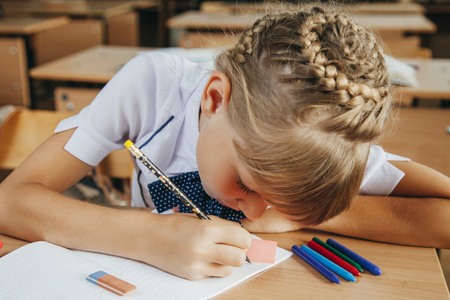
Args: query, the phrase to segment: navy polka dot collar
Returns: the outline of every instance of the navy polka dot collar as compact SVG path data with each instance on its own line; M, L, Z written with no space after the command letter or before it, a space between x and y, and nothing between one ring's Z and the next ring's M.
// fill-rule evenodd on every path
M202 211L209 215L214 215L227 220L238 222L246 216L241 212L222 205L215 199L210 197L204 190L201 183L199 174L196 170L195 172L184 173L170 178ZM163 183L158 180L149 184L148 187L155 207L159 213L161 213L179 206L179 212L186 213L192 213L170 190L165 187Z

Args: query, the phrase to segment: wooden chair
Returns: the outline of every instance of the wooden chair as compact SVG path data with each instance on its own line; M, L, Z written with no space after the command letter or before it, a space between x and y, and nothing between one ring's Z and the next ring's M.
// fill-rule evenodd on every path
M72 113L56 111L40 110L31 110L24 107L4 106L0 108L0 169L9 170L13 170L21 163L43 142L52 135L58 123L63 119L72 115ZM110 196L114 191L111 182L111 178L123 180L126 191L129 184L133 167L128 151L124 149L122 150L114 151L102 161L99 165L94 168L95 181L104 192ZM120 194L128 204L130 200L127 193ZM115 200L108 199L115 204L119 204L124 205L123 202L119 203Z

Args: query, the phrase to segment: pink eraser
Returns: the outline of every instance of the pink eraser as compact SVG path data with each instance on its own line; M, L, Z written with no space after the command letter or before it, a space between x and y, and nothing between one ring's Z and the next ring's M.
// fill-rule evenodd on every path
M253 239L250 247L247 251L247 256L251 262L270 263L272 264L275 263L277 246L277 242L273 241L258 239Z
M118 295L122 296L136 289L136 286L129 283L107 273L103 271L98 271L91 274L87 277L87 281L91 282L97 285Z

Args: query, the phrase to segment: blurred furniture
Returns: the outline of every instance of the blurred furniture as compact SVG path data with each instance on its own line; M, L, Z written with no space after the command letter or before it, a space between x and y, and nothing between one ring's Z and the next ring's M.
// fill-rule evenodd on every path
M418 83L418 86L412 87L398 87L401 97L401 102L405 104L411 104L414 98L432 99L439 100L450 100L450 59L402 59L400 60L412 66L417 70L416 75Z
M68 18L65 17L47 18L0 18L0 25L0 105L8 104L29 106L31 102L28 73L28 68L34 66L35 61L34 52L30 41L36 36L64 26L70 22Z
M0 125L0 169L4 169L13 170L21 163L43 142L52 135L58 123L63 119L69 117L72 113L43 110L32 110L22 107L17 107L10 112ZM125 148L113 152L103 160L99 167L105 175L113 178L128 179L131 177L133 165L128 152Z
M395 121L390 129L391 131L380 141L380 145L388 152L407 157L415 161L428 166L450 177L450 133L446 132L446 128L450 126L450 109L427 108L417 107L403 107L394 113L394 119Z
M31 0L29 1L3 1L2 5L5 16L31 16L35 17L68 16L71 22L66 26L39 36L35 40L35 47L41 48L35 64L41 64L93 46L103 44L135 46L140 46L140 23L138 10L159 7L160 0L134 1L95 1L79 0L57 1L43 1Z
M228 13L237 14L256 13L254 12L263 13L270 11L277 11L284 7L289 10L292 10L298 8L299 4L287 2L280 4L276 2L272 3L260 2L242 2L216 1L203 1L200 6L200 10L206 13ZM368 3L362 2L360 3L357 2L341 5L345 12L372 13L425 13L425 8L418 3L410 2L372 2Z
M58 82L62 82L62 85L57 85L54 92L55 96L55 108L60 111L69 111L73 113L77 113L94 99L99 91L99 88L89 88L71 87L63 84L68 82L87 83L93 83L103 85L107 83L120 69L125 63L140 53L151 50L151 48L102 45L84 50L36 67L30 70L30 76L32 79Z
M170 29L178 31L178 46L189 48L228 46L236 41L236 34L252 24L255 20L263 15L266 10L270 11L280 9L277 5L258 6L250 4L246 7L242 5L235 5L233 10L229 4L227 9L210 9L215 4L203 6L206 10L184 12L169 19L166 24ZM436 32L436 26L424 16L422 7L418 5L391 5L387 3L382 6L374 5L348 5L349 9L345 6L346 10L361 24L370 28L378 34L395 57L432 57L429 49L421 49L419 34L428 34Z

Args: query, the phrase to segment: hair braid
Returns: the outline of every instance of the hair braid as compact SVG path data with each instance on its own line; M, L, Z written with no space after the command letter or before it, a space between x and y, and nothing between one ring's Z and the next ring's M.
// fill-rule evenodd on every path
M239 138L235 145L239 158L249 171L262 194L269 203L282 212L309 223L318 223L330 218L348 208L352 199L357 195L364 171L370 143L380 135L384 129L391 102L389 81L382 52L371 33L345 16L318 7L308 11L286 12L264 16L244 31L236 45L218 55L216 62L217 68L230 78L232 86L228 115L230 123Z

